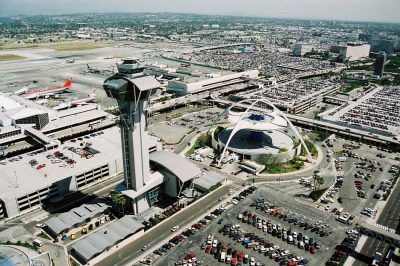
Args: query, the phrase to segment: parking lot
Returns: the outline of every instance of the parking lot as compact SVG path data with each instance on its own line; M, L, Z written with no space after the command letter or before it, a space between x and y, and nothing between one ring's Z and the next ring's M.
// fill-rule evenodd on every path
M193 107L191 108L180 108L167 114L168 115L162 114L165 116L165 122L155 124L150 126L149 129L150 133L163 138L167 143L178 143L186 135L198 129L216 122L219 115L222 111L222 109L216 107L212 107L199 111ZM163 118L160 114L159 118L153 116L152 120L157 120L162 121ZM180 114L181 116L174 118L175 114ZM221 118L221 122L224 122L223 118Z
M386 150L378 149L377 147L352 141L340 139L337 139L331 143L334 145L331 148L334 158L343 158L343 161L337 160L336 167L339 178L334 187L339 191L333 198L333 202L325 202L326 206L329 206L332 211L333 207L338 209L342 207L344 211L353 214L360 214L366 208L374 209L377 202L383 199L384 192L381 197L374 196L381 187L382 183L390 184L393 177L391 168L399 163L395 159L397 154ZM373 215L368 215L368 217L373 217Z
M152 265L181 265L185 262L196 262L193 264L214 265L222 264L222 260L233 265L291 265L295 260L300 265L321 265L321 261L327 261L334 251L334 247L345 237L345 231L349 231L350 227L335 221L335 215L313 207L307 207L296 198L282 193L276 190L260 184L256 190L238 202L231 200L229 204L224 204L222 210L214 210L215 217L211 215L192 225L193 231L184 229L184 234L178 235L169 241L173 243L170 247L166 244L151 255ZM224 260L220 257L224 251ZM238 201L241 197L235 197Z

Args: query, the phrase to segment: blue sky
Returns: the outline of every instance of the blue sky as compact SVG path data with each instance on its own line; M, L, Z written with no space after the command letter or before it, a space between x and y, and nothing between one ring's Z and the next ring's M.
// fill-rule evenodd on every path
M290 18L319 19L365 21L396 22L400 22L400 0L239 0L146 0L0 0L0 16L6 16L22 14L34 15L39 14L60 14L86 12L167 12L190 13L256 16Z

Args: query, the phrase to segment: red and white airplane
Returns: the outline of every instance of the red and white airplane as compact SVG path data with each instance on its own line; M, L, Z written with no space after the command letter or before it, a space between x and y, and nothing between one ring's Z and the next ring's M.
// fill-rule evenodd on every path
M17 95L22 95L24 98L29 99L34 99L43 98L41 97L47 98L63 92L69 89L72 85L72 78L70 78L63 84L65 85L45 89L41 90L29 90L26 88L24 88L13 93Z
M67 109L73 107L84 105L88 104L94 101L97 95L95 92L97 90L94 90L93 93L92 93L85 98L77 99L60 103L60 104L55 107L54 110L58 110Z

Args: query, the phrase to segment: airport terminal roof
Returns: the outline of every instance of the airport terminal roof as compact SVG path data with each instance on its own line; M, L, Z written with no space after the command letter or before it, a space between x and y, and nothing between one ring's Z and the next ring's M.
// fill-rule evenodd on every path
M158 151L150 154L150 161L159 165L160 165L172 173L176 176L183 182L190 180L201 174L201 170L195 165L186 159L174 153L166 151Z
M122 170L121 139L114 136L119 136L119 130L116 126L108 129L102 130L103 134L86 138L72 142L66 142L62 144L56 149L40 152L34 155L30 156L26 154L21 156L24 157L17 161L7 161L7 165L1 165L0 170L0 195L4 198L16 198L33 192L34 191L50 186L59 181L70 178L109 163L117 164L118 169ZM63 168L60 167L61 163L51 163L51 159L46 158L47 155L52 154L57 151L59 151L69 158L73 159L76 163L72 165L68 165ZM69 147L82 148L81 144L89 143L93 144L89 146L98 151L93 157L87 159L72 151L68 150ZM37 160L38 164L47 164L44 168L40 169L30 166L29 161L33 159Z
M3 199L20 197L46 187L51 186L55 183L92 170L100 166L106 165L115 165L118 172L123 170L122 161L120 132L118 127L114 127L102 130L103 134L92 136L88 134L82 140L68 141L56 148L51 150L39 152L31 156L27 154L21 156L24 157L17 161L7 161L7 165L0 165L0 194ZM90 147L99 152L92 157L87 159L67 149L71 147L82 148L80 145L86 143L91 143ZM59 166L63 163L52 163L50 159L46 158L47 155L52 154L57 151L59 151L69 158L77 162L62 168ZM31 166L28 161L35 159L40 164L46 164L45 168L39 169ZM158 138L150 136L148 142L151 147L156 146Z
M222 176L208 172L204 173L206 174L200 176L194 180L194 183L197 187L206 191L208 190L214 185L219 182L222 182L224 178Z
M51 218L45 222L50 229L57 234L59 234L66 230L72 229L75 225L80 224L84 222L88 219L90 219L104 212L109 206L103 203L93 203L91 204L84 204L67 212L63 213Z
M116 244L137 232L144 227L140 222L134 219L134 216L126 215L120 219L112 222L106 226L79 240L74 243L72 247L81 257L87 261L91 259L108 248Z
M21 104L20 104L16 101L12 99L11 99L5 95L0 95L0 105L1 109L6 110L8 110L18 108L22 106Z

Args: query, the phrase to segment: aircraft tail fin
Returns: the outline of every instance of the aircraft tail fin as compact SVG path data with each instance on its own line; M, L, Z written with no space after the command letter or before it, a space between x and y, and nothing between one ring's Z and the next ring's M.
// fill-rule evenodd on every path
M72 84L72 78L71 78L67 80L63 86L64 87L70 87Z

